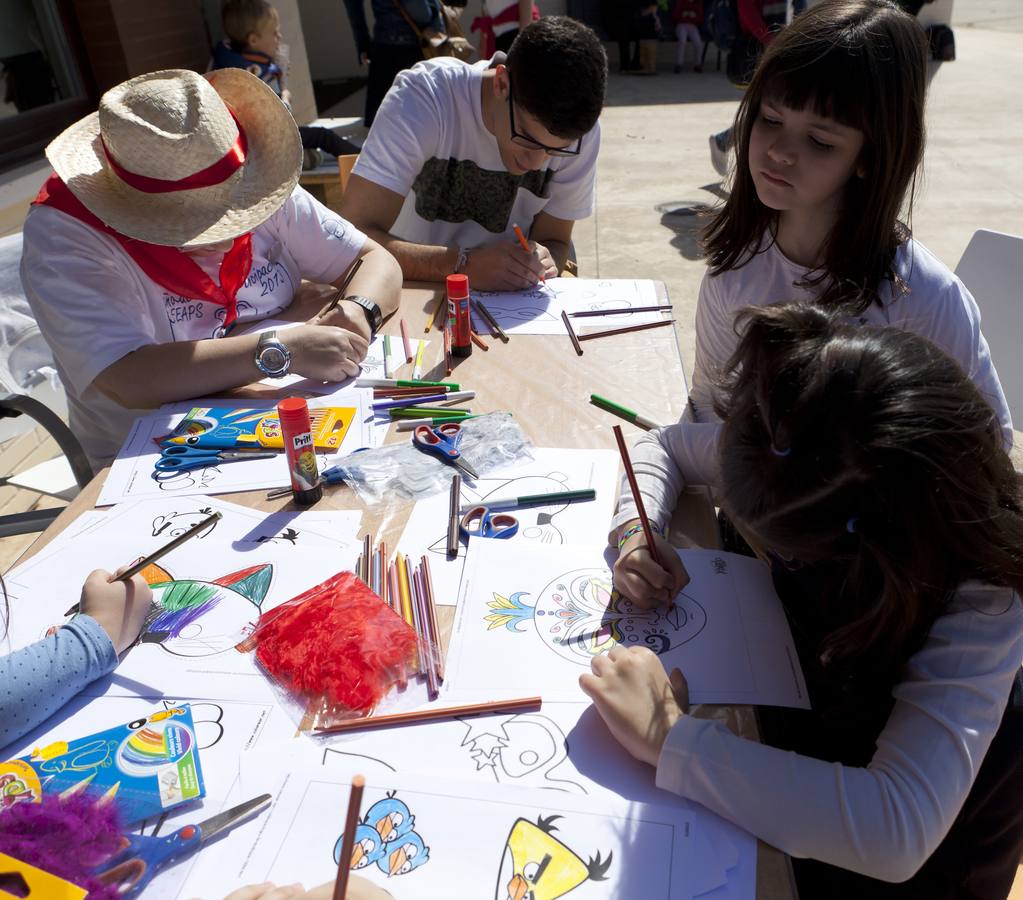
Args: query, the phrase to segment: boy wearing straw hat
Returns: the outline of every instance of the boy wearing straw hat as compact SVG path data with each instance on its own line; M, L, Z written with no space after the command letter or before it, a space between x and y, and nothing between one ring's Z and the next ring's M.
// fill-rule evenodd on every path
M269 87L244 70L225 69L202 76L184 69L156 72L131 79L102 95L98 111L68 128L45 149L54 170L26 218L21 273L26 294L42 332L52 349L69 399L71 425L94 463L104 464L115 455L136 416L159 404L210 394L288 372L335 382L356 374L379 322L398 307L401 270L387 251L297 187L302 151L294 119ZM339 285L358 257L364 260L343 301L327 316L278 333L232 335L236 325L259 321L289 307L302 280Z

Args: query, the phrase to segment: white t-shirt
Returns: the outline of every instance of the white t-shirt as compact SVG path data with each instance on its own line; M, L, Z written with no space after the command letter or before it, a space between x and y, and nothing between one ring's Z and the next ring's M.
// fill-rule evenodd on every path
M657 785L701 804L792 856L812 858L885 881L902 881L912 876L943 840L963 805L1000 723L1013 681L1023 658L1023 603L1011 590L972 582L960 586L949 611L934 623L923 647L907 661L900 683L893 688L894 706L869 764L862 768L823 761L738 738L720 723L684 716L675 726L663 746L657 768Z
M470 65L448 57L421 62L399 74L383 102L352 172L406 198L389 233L408 242L437 246L474 247L504 238L514 240L513 224L518 224L526 233L540 210L560 219L578 220L592 215L596 160L600 141L599 124L583 137L580 156L547 158L542 169L515 176L509 173L501 159L496 138L484 125L481 104L481 84L489 59Z
M104 465L114 457L135 418L148 411L125 409L92 385L97 375L129 353L147 345L221 337L224 307L209 302L173 295L149 279L114 239L51 207L33 206L25 222L21 275L25 292L41 331L53 351L59 373L68 396L71 427L95 466ZM265 319L288 307L302 279L328 284L339 278L360 253L366 236L299 187L282 207L252 233L253 261L249 276L237 295L238 325ZM195 254L191 258L218 284L222 254ZM173 379L174 372L153 372L153 378Z
M804 278L807 270L788 260L775 244L743 267L714 276L706 273L701 285L696 318L696 356L688 409L680 422L641 436L631 455L647 513L660 525L670 520L680 492L688 484L717 485L717 442L720 426L712 407L712 386L739 343L733 324L738 311L748 305L760 306L782 301L813 299L813 293L793 285ZM909 293L893 298L892 285L886 281L881 291L884 306L873 304L852 322L895 327L926 337L952 357L969 376L1000 418L1006 448L1013 445L1011 416L981 328L977 303L961 281L919 243L911 240L899 247L895 267L910 288ZM637 516L631 492L623 479L618 511L611 524L612 531Z

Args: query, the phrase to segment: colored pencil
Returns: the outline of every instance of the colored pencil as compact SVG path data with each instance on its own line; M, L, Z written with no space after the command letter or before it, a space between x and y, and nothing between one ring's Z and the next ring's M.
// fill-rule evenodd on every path
M426 341L420 339L418 342L413 372L413 380L417 380L421 378L422 374L423 357L426 345Z
M509 343L508 335L504 332L500 325L484 304L477 300L473 300L472 302L481 315L487 322L491 330L493 336L497 337L504 343Z
M446 326L443 330L443 339L445 359L445 368L446 374L450 376L453 370L452 360L450 331Z
M429 666L429 661L423 641L424 634L423 629L421 595L421 587L415 572L407 555L404 558L405 570L408 578L410 598L410 606L412 617L412 627L419 637L420 641L416 651L417 669L425 675Z
M316 318L321 318L334 310L344 297L344 293L363 263L363 258L359 257L350 268L347 275L342 283L332 296L330 300L320 312Z
M413 431L418 427L422 425L433 427L449 422L479 417L479 414L465 415L459 415L450 416L442 416L429 419L418 419L416 418L398 421L396 431L401 432Z
M421 562L421 569L426 590L427 612L427 619L432 639L437 651L437 656L435 660L435 670L439 682L443 682L444 670L439 629L437 622L432 577L430 573L428 556L423 554Z
M596 317L612 315L625 315L644 312L663 311L673 310L673 306L669 303L664 305L657 305L637 307L626 307L581 311L569 313L569 316L573 318L582 317Z
M426 676L428 691L428 699L432 700L439 696L439 680L437 674L437 654L439 650L430 632L427 607L426 589L421 566L414 574L414 580L416 588L417 612L417 618L422 646L423 667Z
M411 348L407 325L403 317L400 321L400 330L403 342L403 345L407 363L413 362L413 353Z
M634 411L596 394L590 394L590 403L604 410L620 417L646 430L660 429L660 425Z
M371 536L368 532L364 537L363 544L363 570L361 574L362 579L367 586L370 586L370 578L369 574L371 553L372 549L372 540Z
M530 247L526 238L522 231L517 224L513 224L513 229L522 247L528 254L532 255L533 251ZM542 273L539 277L540 282L545 282L545 278Z
M603 337L616 335L674 325L674 319L665 319L657 322L630 326L620 328L580 334L578 340L585 341Z
M569 337L578 356L583 355L583 350L581 346L565 310L562 310L561 315Z
M429 319L424 329L424 333L428 333L431 329L437 317L446 304L446 296L444 292L441 292L438 297L437 302Z
M488 351L489 347L482 339L474 329L470 329L470 340L484 351Z
M378 411L402 407L417 406L424 403L437 402L454 402L474 399L476 395L475 391L458 391L406 398L395 400L372 402L372 410Z
M508 714L531 711L542 707L542 697L535 696L510 700L427 709L347 720L332 726L315 728L318 733L337 733L376 727L417 724L433 721L487 714Z
M223 515L217 510L189 529L149 555L132 565L123 572L112 579L112 581L127 581L147 567L217 522Z
M396 560L398 579L398 585L401 604L401 616L409 627L415 630L411 588L407 567L407 558L398 553ZM418 647L412 654L412 665L414 670L420 671L420 661Z
M449 516L447 538L447 557L457 557L460 541L459 533L460 515L459 511L461 478L458 474L452 474L450 490Z
M385 379L390 379L390 335L386 334L383 337L383 356L384 354L383 366Z
M354 775L352 779L336 877L333 891L332 900L345 900L346 893L355 841L355 834L361 813L362 798L365 785L365 778L361 775Z
M408 396L436 394L442 389L429 386L423 386L419 387L411 387L373 388L374 399L381 399L386 397L390 397L394 398Z
M388 604L395 613L400 615L400 591L398 585L396 565L392 562L388 567Z
M485 504L490 511L499 511L534 506L557 505L580 501L589 501L595 499L596 493L594 489L575 490L522 496L512 498L492 500L488 499ZM464 504L460 509L462 515L481 503Z
M647 544L647 549L655 563L661 564L654 541L653 534L638 486L626 443L620 425L614 425L612 429L614 434L633 496L637 511Z
M456 391L460 389L460 384L450 382L418 381L403 379L360 379L355 382L355 387L366 388L413 388L432 387L446 391Z

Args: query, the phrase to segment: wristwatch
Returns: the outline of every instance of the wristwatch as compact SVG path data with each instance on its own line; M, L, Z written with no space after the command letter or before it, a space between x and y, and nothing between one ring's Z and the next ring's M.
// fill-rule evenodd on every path
M257 346L255 357L255 363L257 367L265 376L273 378L281 378L288 374L292 357L290 352L284 344L278 339L276 329L271 329L261 334Z
M371 339L375 336L382 323L382 313L380 307L373 301L363 296L355 295L345 296L344 301L352 302L362 307L364 311L371 330Z

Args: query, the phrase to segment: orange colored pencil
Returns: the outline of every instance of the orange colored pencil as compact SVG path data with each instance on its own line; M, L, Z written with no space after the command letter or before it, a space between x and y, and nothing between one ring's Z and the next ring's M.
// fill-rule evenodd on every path
M530 254L533 253L524 234L517 224L513 224L513 229L521 245L526 252ZM541 274L539 277L541 282L545 282L545 277Z
M542 696L531 697L466 705L424 709L401 713L352 719L330 726L315 728L316 732L321 734L338 733L376 727L417 724L433 721L487 714L506 714L522 712L538 709L542 706Z

